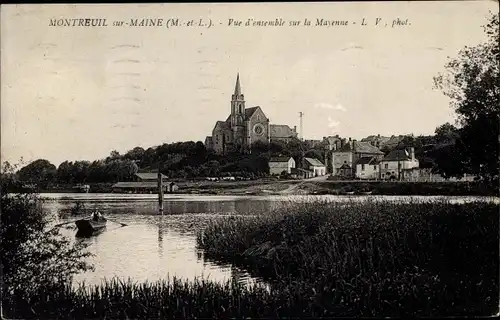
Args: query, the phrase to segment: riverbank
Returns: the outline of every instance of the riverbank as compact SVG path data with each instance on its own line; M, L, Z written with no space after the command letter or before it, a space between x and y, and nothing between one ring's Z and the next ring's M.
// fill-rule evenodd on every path
M122 282L117 280L90 287L73 288L69 286L43 290L24 297L18 296L3 303L4 310L17 318L169 318L183 319L206 318L375 317L413 317L490 315L496 313L498 297L498 249L499 205L490 203L451 204L446 202L393 203L385 201L369 201L361 203L293 202L284 203L282 208L255 216L216 218L197 233L197 244L211 259L236 264L267 280L270 286L261 284L247 287L236 281L217 283L206 280L182 280L178 279L145 283Z
M232 218L215 221L198 234L197 243L211 258L235 263L270 281L276 287L298 292L299 296L310 299L321 306L326 315L333 316L456 316L489 315L496 313L499 293L498 231L499 205L482 203L452 204L444 202L424 203L391 203L382 201L344 204L322 202L294 204L268 215L242 219Z
M226 195L296 195L325 194L340 195L353 194L362 195L366 194L381 195L418 195L441 196L498 196L497 191L481 182L397 182L375 181L338 181L328 180L324 179L290 180L264 179L245 181L178 181L179 190L174 193L181 194L203 194ZM90 193L112 193L112 183L90 184ZM74 192L71 186L60 186L40 190L41 193L57 193Z

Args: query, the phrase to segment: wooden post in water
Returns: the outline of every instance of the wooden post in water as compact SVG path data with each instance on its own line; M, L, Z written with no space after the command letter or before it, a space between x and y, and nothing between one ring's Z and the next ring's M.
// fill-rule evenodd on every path
M158 198L159 210L159 214L163 215L163 202L164 198L163 191L163 186L162 175L160 169L158 171Z

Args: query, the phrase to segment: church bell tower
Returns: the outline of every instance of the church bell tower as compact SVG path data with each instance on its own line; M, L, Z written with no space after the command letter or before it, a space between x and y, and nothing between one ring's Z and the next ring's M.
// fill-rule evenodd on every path
M239 72L237 76L235 88L234 93L232 96L231 105L231 128L235 128L239 126L244 126L245 103L244 96L241 92L240 82L239 77Z

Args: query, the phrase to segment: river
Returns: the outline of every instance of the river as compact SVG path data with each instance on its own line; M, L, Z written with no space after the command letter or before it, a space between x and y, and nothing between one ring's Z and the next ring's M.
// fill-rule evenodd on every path
M205 258L203 252L196 248L196 232L211 219L216 219L226 215L255 215L271 211L285 201L310 201L314 199L324 199L330 201L362 201L370 199L383 199L392 201L427 200L436 200L444 197L371 196L233 196L167 195L164 201L164 216L158 215L157 195L125 194L87 194L71 193L65 194L47 193L40 196L45 199L44 208L55 217L64 216L56 219L60 222L72 221L76 218L70 214L71 208L75 206L76 201L80 201L84 204L86 211L99 210L109 221L106 230L98 235L88 238L76 239L74 225L69 223L61 232L77 241L84 241L90 244L88 249L95 255L88 260L94 265L95 271L78 274L73 281L75 285L82 282L89 284L99 284L102 279L116 277L126 280L141 281L153 281L174 276L178 278L191 279L202 277L217 281L224 281L236 276L242 282L251 283L257 281L246 272L229 264L222 264ZM462 202L476 200L499 202L499 198L483 197L445 197L452 202Z

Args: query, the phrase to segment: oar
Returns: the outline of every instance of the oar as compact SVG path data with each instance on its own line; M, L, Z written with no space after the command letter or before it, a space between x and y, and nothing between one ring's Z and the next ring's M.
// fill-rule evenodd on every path
M57 224L53 227L59 227L64 225L67 224L73 223L77 221L78 220L74 220L74 221L65 222L63 223Z
M113 220L112 220L108 218L105 218L108 220L119 224L124 227L125 226L127 226L127 224L123 223Z

